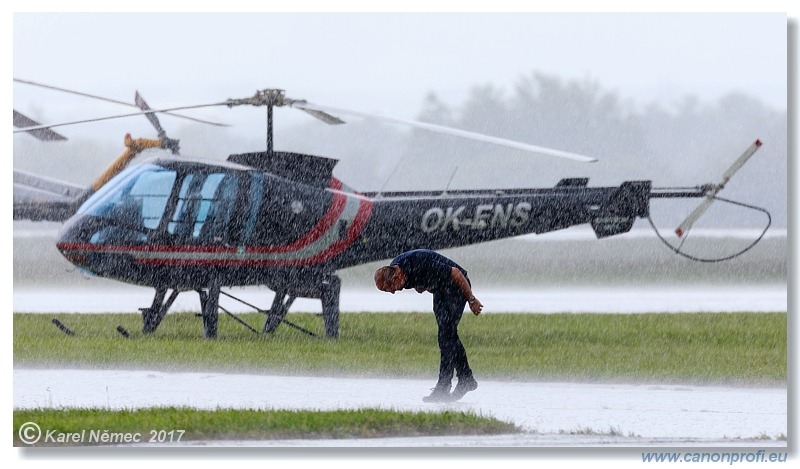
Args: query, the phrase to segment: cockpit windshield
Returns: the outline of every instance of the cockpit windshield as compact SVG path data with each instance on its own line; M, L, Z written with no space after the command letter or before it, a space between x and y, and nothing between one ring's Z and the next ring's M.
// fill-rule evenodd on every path
M179 170L150 163L127 169L108 183L82 206L78 213L92 216L105 221L104 226L92 238L91 243L123 242L130 243L145 242L153 232L159 231L164 242L185 243L226 243L238 235L234 214L238 192L239 175L228 171L197 167L184 167Z
M125 171L110 183L105 186L86 202L78 212L110 220L116 225L141 231L154 229L158 227L163 216L171 192L177 176L175 171L151 164L145 164Z

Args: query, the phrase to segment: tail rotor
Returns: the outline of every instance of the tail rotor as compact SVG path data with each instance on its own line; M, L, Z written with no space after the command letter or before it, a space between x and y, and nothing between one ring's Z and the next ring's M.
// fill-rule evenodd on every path
M680 238L690 231L695 222L705 213L715 200L717 195L725 186L731 178L753 155L763 144L758 138L751 146L747 148L741 156L726 170L720 183L715 185L704 186L706 193L706 198L678 227L674 233Z

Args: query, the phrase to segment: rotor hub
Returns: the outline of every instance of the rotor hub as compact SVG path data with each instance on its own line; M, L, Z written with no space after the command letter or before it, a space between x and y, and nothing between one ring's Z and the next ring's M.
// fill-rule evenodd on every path
M230 107L242 105L263 106L276 106L280 107L290 103L293 100L287 100L285 96L285 90L279 89L266 89L256 91L255 95L249 98L237 99L230 99L226 101L226 105Z

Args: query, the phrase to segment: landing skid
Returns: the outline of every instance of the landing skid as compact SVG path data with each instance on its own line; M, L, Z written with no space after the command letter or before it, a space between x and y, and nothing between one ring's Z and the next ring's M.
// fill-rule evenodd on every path
M168 288L157 288L151 307L147 308L140 308L143 320L143 333L147 334L155 331L174 302L180 292L174 289L165 302L165 298Z
M217 339L219 309L226 313L255 333L259 332L219 305L219 298L221 294L238 301L258 311L267 315L262 333L268 334L272 333L283 323L304 333L316 337L320 336L285 319L290 307L297 297L287 291L276 291L270 310L262 310L253 305L222 291L219 282L213 282L208 288L196 290L200 298L204 337L208 339ZM319 298L322 304L322 317L326 337L337 338L339 334L339 304L341 281L337 276L330 276L320 285ZM168 288L157 288L151 306L146 308L140 308L143 321L143 334L151 334L156 330L181 291L174 288L167 297Z

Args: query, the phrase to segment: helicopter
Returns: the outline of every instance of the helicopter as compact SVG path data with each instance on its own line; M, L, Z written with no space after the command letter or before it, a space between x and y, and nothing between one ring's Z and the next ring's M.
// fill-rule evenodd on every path
M14 200L14 218L64 221L56 244L63 257L86 273L155 289L152 305L141 309L144 335L155 332L180 292L196 292L200 299L204 338L217 339L219 310L221 294L237 299L222 289L237 286L265 286L275 293L263 326L262 333L272 333L282 323L304 330L285 319L296 298L313 298L321 301L324 335L331 339L339 336L340 269L391 258L407 250L423 247L435 250L463 246L532 233L540 234L588 223L599 239L630 232L635 219L649 219L651 199L698 198L702 201L674 232L683 238L714 201L727 182L763 144L757 139L737 158L718 183L685 188L655 188L650 180L623 181L619 186L589 187L587 178L563 178L554 187L538 188L386 192L358 192L332 174L338 160L308 154L278 151L273 149L273 107L297 108L326 123L336 125L344 123L336 114L378 119L585 163L597 161L590 157L431 124L325 106L287 97L284 90L264 89L249 97L202 105L152 110L137 92L134 101L140 112L93 120L145 115L157 130L159 139L125 139L126 150L86 189L62 186L15 171L15 185L50 194L43 199ZM179 141L167 137L155 114L208 106L245 106L267 107L267 150L230 155L224 162L179 157ZM136 155L149 148L169 149L175 156L152 158L135 165L128 165ZM77 123L21 125L14 133L39 131ZM709 260L694 258L673 247L674 252L694 260L715 262L733 257ZM769 222L769 213L763 209L733 202L765 213Z

